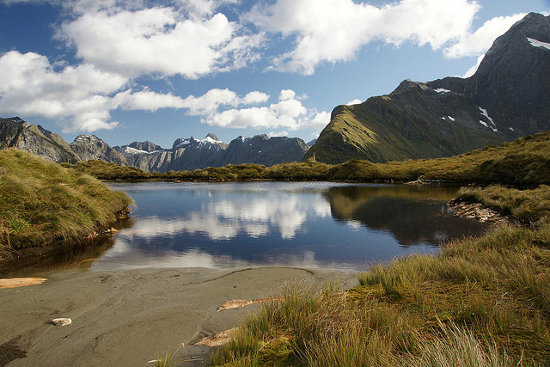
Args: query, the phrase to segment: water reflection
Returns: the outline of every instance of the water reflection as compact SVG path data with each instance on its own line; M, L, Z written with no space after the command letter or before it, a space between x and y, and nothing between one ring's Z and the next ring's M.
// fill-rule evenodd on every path
M332 216L338 220L347 222L353 227L357 227L360 223L368 228L385 230L391 233L400 244L406 246L424 243L439 244L450 239L460 237L465 233L475 233L480 229L477 222L461 218L453 217L446 203L455 193L457 189L450 187L440 187L436 189L425 186L403 186L372 187L368 189L361 187L354 186L330 188L323 194L330 203Z
M448 239L478 232L483 228L478 223L454 217L449 213L446 203L456 192L456 188L366 185L348 185L324 183L244 183L222 184L157 184L115 185L117 189L124 189L134 198L138 206L136 225L117 234L115 246L93 265L91 269L101 269L143 267L227 267L257 265L277 265L363 269L368 263L388 259L413 252L427 253L437 251L435 246Z
M262 265L281 265L313 268L317 267L362 270L370 263L387 260L412 253L434 253L443 241L462 236L481 233L486 227L474 221L453 217L445 203L454 196L457 188L377 185L352 185L328 183L290 183L264 182L258 183L205 184L148 183L128 184L112 184L113 188L126 191L134 198L137 206L133 214L134 225L123 229L111 240L80 253L68 254L61 258L42 259L44 268L51 267L58 271L70 268L80 270L107 270L150 267L208 267L225 268ZM33 268L42 266L34 263Z

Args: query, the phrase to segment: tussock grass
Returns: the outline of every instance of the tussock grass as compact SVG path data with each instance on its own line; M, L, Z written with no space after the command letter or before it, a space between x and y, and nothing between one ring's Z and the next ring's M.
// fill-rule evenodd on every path
M536 189L522 191L492 186L485 191L473 188L475 195L471 200L493 199L497 206L507 207L511 215L524 216L531 202L537 204L527 217L537 222L528 226L505 224L495 228L479 238L467 238L446 244L437 256L414 255L374 266L359 276L360 286L344 292L332 285L319 289L299 284L286 289L281 301L264 304L260 312L249 317L231 342L217 351L212 360L212 365L235 366L438 366L544 366L550 364L550 245L550 201L542 200L549 188L542 186Z
M469 202L478 202L499 212L504 215L510 215L524 223L535 222L548 215L548 210L550 207L550 186L542 185L535 189L531 190L520 190L507 188L500 185L493 185L483 188L479 188L465 187L461 188L457 195L457 199Z
M476 183L485 184L498 183L521 187L536 186L542 184L550 184L550 131L532 135L498 146L491 146L449 158L411 160L383 163L372 163L368 161L353 160L345 163L334 165L317 162L313 159L302 162L286 163L267 167L255 164L230 165L223 167L199 169L191 171L182 171L163 173L148 173L135 168L117 166L111 163L97 161L79 162L74 167L95 177L107 180L170 180L193 181L222 181L265 180L285 180L294 181L315 180L367 182L405 182L419 179L456 182L461 183Z
M4 253L36 246L44 246L65 241L81 241L89 234L117 221L117 213L125 209L132 201L125 193L113 191L93 177L42 159L31 154L17 149L9 149L0 151L0 241Z

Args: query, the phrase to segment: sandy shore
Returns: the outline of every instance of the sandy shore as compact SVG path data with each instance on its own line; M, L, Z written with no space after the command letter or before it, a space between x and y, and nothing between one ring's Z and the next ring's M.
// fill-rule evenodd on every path
M183 342L187 347L179 349L173 360L173 366L202 366L211 348L189 346L203 337L234 327L248 314L256 309L259 305L233 310L217 311L218 306L231 299L253 299L272 296L287 282L299 280L326 281L333 278L347 287L357 285L355 274L348 272L277 267L262 267L233 270L195 269L137 270L108 272L60 273L49 277L43 284L11 289L0 289L0 365L19 366L152 366L146 362L166 352L174 353ZM51 325L48 321L60 317L72 318L72 324L64 327Z

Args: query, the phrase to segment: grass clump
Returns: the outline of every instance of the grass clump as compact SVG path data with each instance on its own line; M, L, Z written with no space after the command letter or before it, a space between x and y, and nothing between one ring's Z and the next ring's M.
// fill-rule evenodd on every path
M522 191L490 186L485 193L482 189L472 189L479 201L489 198L520 219L533 202L537 204L527 217L537 222L528 226L504 224L477 238L467 238L446 244L437 256L413 255L385 264L375 265L359 276L360 286L346 291L330 285L321 289L300 285L288 287L280 301L264 304L260 312L249 317L231 342L217 351L212 360L212 365L235 366L438 366L544 366L550 363L550 244L550 201L543 200L549 187L542 186L536 189Z
M468 202L478 202L505 215L510 215L523 223L536 222L548 215L548 211L550 207L550 186L542 185L535 189L531 190L522 190L507 188L500 185L494 185L483 188L475 187L465 187L461 188L457 195L457 199Z
M0 150L0 230L0 244L4 254L36 246L45 246L65 241L80 241L88 235L117 221L117 214L125 209L132 201L125 193L111 190L97 179L71 169L64 168L57 164L46 161L29 153L15 149Z

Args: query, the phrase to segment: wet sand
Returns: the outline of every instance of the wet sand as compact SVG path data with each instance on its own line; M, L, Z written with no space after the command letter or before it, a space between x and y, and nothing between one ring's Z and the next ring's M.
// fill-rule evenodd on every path
M261 267L233 270L195 269L156 269L103 272L66 272L52 275L42 284L18 288L0 289L0 365L19 366L152 366L148 362L163 354L176 352L172 366L203 366L211 348L190 345L205 337L232 328L260 306L255 304L244 308L218 312L217 308L226 301L236 299L254 299L275 296L284 284L294 281L312 281L320 283L332 279L347 287L357 285L356 274L349 272L279 267ZM60 327L49 323L53 318L72 318L72 325ZM181 348L183 342L187 347Z

